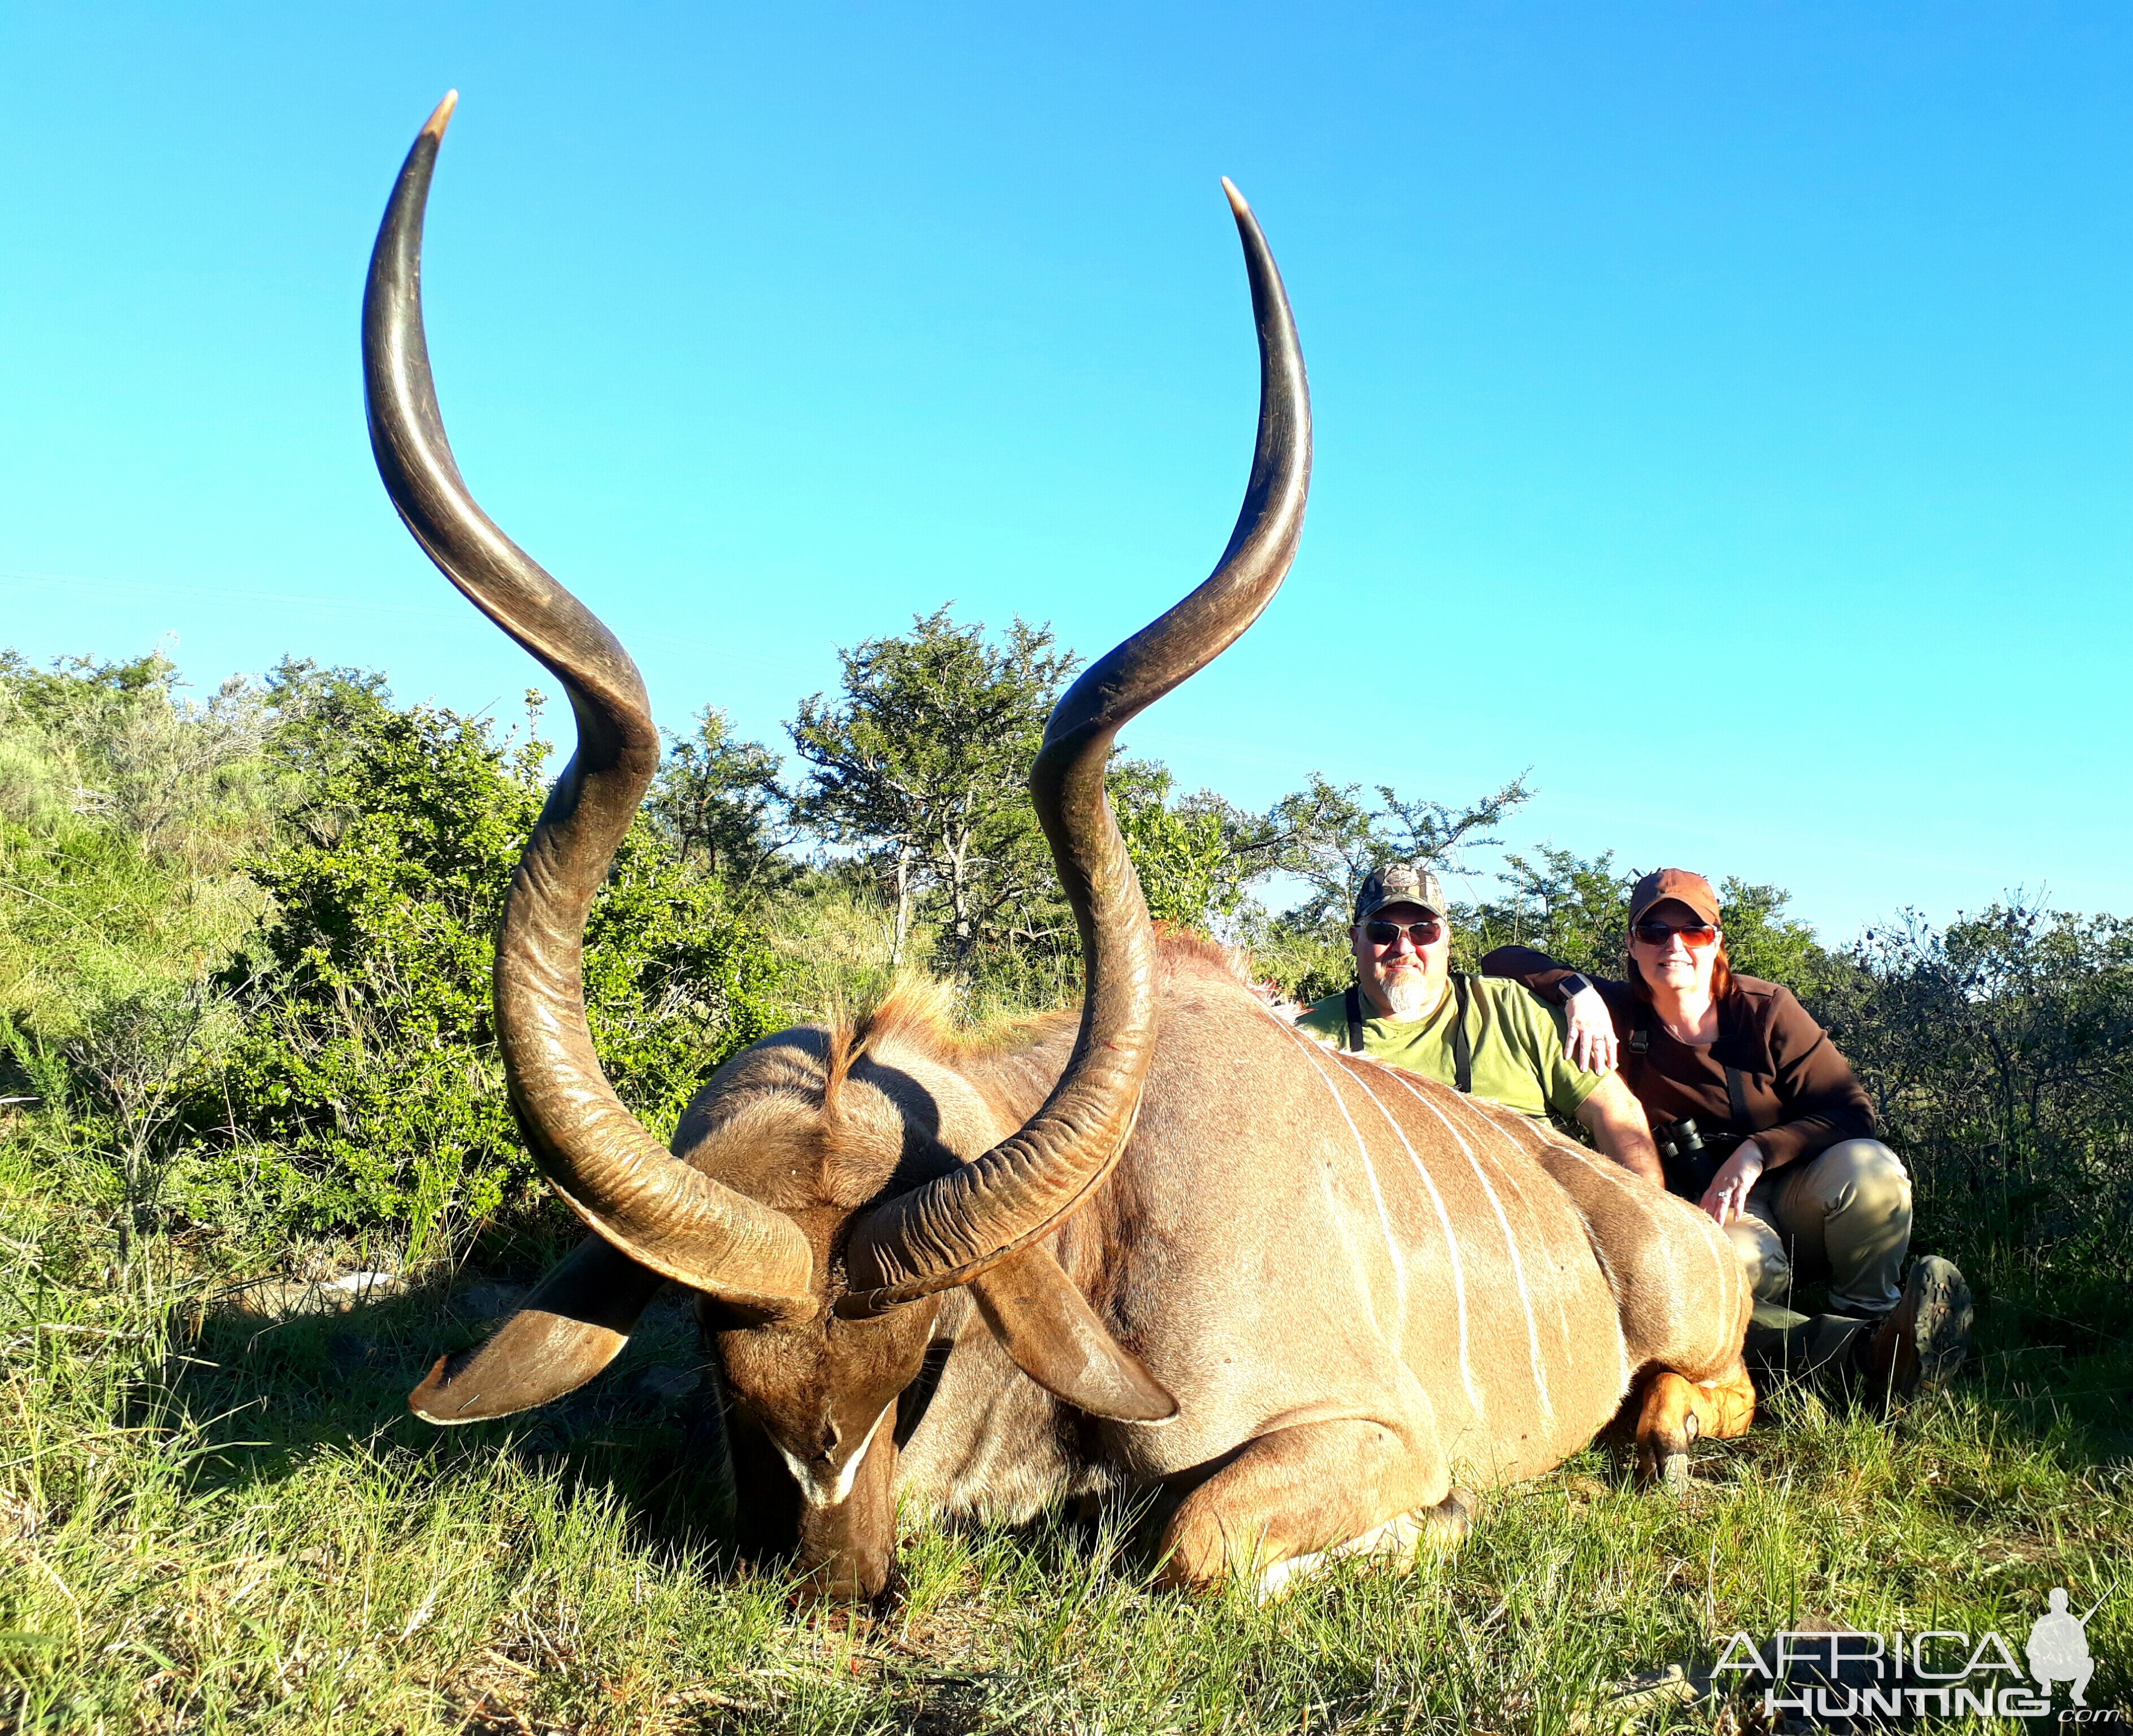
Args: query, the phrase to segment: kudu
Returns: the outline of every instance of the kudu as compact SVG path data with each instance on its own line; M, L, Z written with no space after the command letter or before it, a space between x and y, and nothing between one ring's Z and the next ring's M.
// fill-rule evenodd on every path
M657 739L638 671L607 629L480 512L456 471L433 392L418 301L421 223L450 96L422 129L400 173L373 256L364 312L365 382L375 459L404 522L452 583L566 686L578 738L509 887L494 976L497 1037L525 1135L556 1191L595 1232L483 1345L439 1363L410 1402L439 1424L507 1415L573 1390L610 1361L663 1282L691 1287L742 1446L797 1485L801 1563L821 1591L871 1596L890 1576L896 1504L1013 1520L1060 1496L1163 1484L1177 1498L1162 1542L1168 1582L1201 1587L1240 1570L1274 1582L1327 1553L1456 1538L1481 1486L1539 1474L1590 1440L1645 1376L1638 1435L1647 1464L1682 1469L1694 1431L1744 1428L1751 1400L1739 1358L1750 1301L1737 1261L1707 1218L1578 1147L1432 1082L1318 1046L1264 1008L1211 942L1156 937L1105 794L1105 770L1120 726L1227 648L1266 607L1292 562L1304 510L1311 449L1306 378L1283 286L1251 210L1226 182L1249 274L1262 370L1257 445L1240 520L1211 577L1090 668L1056 707L1031 774L1032 796L1080 927L1086 983L1081 1012L1041 1017L1004 1046L965 1041L922 990L904 990L856 1022L788 1029L729 1060L696 1097L667 1152L618 1100L593 1055L582 1004L581 944L589 906L655 769Z

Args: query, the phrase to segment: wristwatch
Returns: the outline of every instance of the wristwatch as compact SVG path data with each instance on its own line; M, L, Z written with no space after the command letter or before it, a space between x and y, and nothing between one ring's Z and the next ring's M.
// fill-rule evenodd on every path
M1577 994L1592 987L1591 980L1581 973L1574 972L1558 980L1558 986L1565 1005Z

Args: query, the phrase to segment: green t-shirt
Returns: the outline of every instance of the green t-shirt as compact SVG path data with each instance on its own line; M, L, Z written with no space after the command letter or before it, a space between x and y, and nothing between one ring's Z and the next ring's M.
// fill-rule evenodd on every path
M1466 1027L1471 1047L1472 1093L1538 1119L1553 1113L1568 1121L1599 1085L1603 1076L1575 1067L1564 1051L1565 1013L1545 1004L1520 984L1500 979L1470 976ZM1424 1019L1409 1024L1369 1017L1361 1022L1364 1051L1369 1056L1451 1084L1456 1083L1451 1037L1457 995L1448 981L1437 1007ZM1314 1004L1298 1022L1298 1027L1345 1048L1347 1032L1344 993L1336 993Z

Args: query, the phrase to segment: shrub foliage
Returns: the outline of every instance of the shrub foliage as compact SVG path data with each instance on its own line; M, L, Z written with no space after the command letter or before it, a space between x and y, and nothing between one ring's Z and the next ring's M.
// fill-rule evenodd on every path
M416 1250L447 1215L479 1219L526 1189L533 1172L505 1096L492 1026L490 974L503 891L541 807L543 742L502 740L489 724L429 706L392 708L373 685L340 677L312 678L268 748L296 795L273 840L246 864L272 901L273 919L221 976L243 1018L220 1063L198 1077L190 1111L195 1131L219 1143L220 1185L272 1217L311 1230L404 1224ZM770 1029L774 961L755 928L729 906L720 883L667 850L642 820L626 838L589 924L585 969L589 1018L604 1065L623 1099L653 1128L671 1126L698 1084L725 1056Z

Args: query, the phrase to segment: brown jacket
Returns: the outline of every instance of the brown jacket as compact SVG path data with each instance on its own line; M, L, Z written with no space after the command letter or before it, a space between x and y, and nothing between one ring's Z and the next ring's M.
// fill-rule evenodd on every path
M1871 1102L1847 1060L1789 989L1772 983L1736 974L1731 993L1719 1003L1719 1034L1708 1047L1684 1045L1673 1038L1649 1007L1643 1007L1649 1046L1641 1060L1630 1051L1639 1003L1627 982L1591 979L1608 1007L1623 1049L1622 1075L1655 1125L1692 1115L1701 1129L1753 1135L1770 1170L1812 1157L1846 1139L1875 1137L1877 1127ZM1484 973L1521 982L1552 1006L1563 1004L1558 984L1572 972L1538 950L1508 945L1490 952L1481 962ZM1726 1070L1730 1065L1740 1076L1748 1115L1737 1123L1731 1111Z

